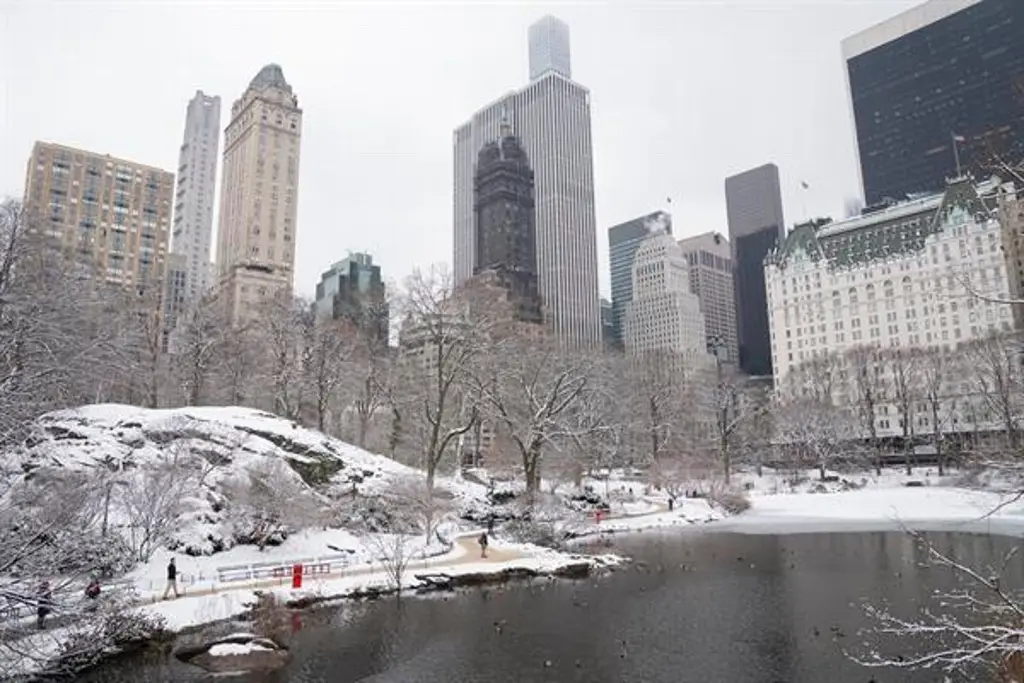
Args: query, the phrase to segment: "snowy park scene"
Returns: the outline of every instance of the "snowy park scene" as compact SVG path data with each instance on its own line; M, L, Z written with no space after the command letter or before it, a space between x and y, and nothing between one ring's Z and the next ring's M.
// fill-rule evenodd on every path
M295 0L0 0L0 683L1024 683L1024 0L661 0L645 3Z

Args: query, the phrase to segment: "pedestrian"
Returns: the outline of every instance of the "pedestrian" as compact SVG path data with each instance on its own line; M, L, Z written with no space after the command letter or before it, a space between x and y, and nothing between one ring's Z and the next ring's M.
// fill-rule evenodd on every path
M169 562L166 572L167 577L167 581L163 598L164 600L168 599L168 594L173 590L175 598L179 597L176 579L177 579L177 570L174 557L172 557Z
M53 605L52 594L49 582L44 580L40 584L37 593L37 628L42 631L45 627L45 619L51 613Z
M674 510L674 497L670 496L668 499L668 507L670 512Z
M481 558L487 559L488 537L487 532L483 532L478 539L478 543L481 548Z

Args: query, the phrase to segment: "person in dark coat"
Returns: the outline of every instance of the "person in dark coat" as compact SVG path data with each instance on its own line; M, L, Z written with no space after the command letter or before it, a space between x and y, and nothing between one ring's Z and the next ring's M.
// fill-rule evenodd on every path
M176 599L179 596L176 579L177 577L177 570L174 557L172 557L167 567L167 582L163 596L164 600L168 599L168 596L172 588Z
M37 627L42 631L45 627L45 619L52 611L53 603L51 587L48 581L42 581L39 586L37 593Z
M478 542L481 548L481 558L487 558L488 538L488 534L485 532L480 535Z

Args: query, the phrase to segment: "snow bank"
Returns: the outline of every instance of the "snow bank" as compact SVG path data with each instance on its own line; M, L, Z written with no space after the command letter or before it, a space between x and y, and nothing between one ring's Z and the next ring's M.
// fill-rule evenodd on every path
M1017 500L1019 496L941 486L880 488L821 494L772 494L751 496L752 508L747 512L715 524L714 529L752 533L782 533L916 529L921 530L941 530L1024 535L1024 500Z
M263 646L258 643L251 642L249 643L219 643L210 647L207 652L212 656L232 656L247 655L256 652L268 652L273 650Z

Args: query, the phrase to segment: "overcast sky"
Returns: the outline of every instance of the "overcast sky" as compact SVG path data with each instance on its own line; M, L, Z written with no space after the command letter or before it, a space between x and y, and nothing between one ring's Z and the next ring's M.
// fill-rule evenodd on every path
M264 63L279 62L304 111L300 177L296 290L311 295L320 273L350 250L371 252L388 279L400 280L417 265L452 261L452 130L479 108L527 80L527 25L547 12L556 14L571 26L573 78L591 90L601 288L608 293L607 227L664 206L669 196L678 237L726 228L724 177L771 160L780 166L787 224L812 215L841 215L845 200L860 193L840 49L841 39L917 4L918 0L682 0L563 3L521 2L405 2L150 0L0 0L0 194L22 195L26 162L35 139L52 141L175 170L187 103L197 89L222 96L222 129L232 104Z

